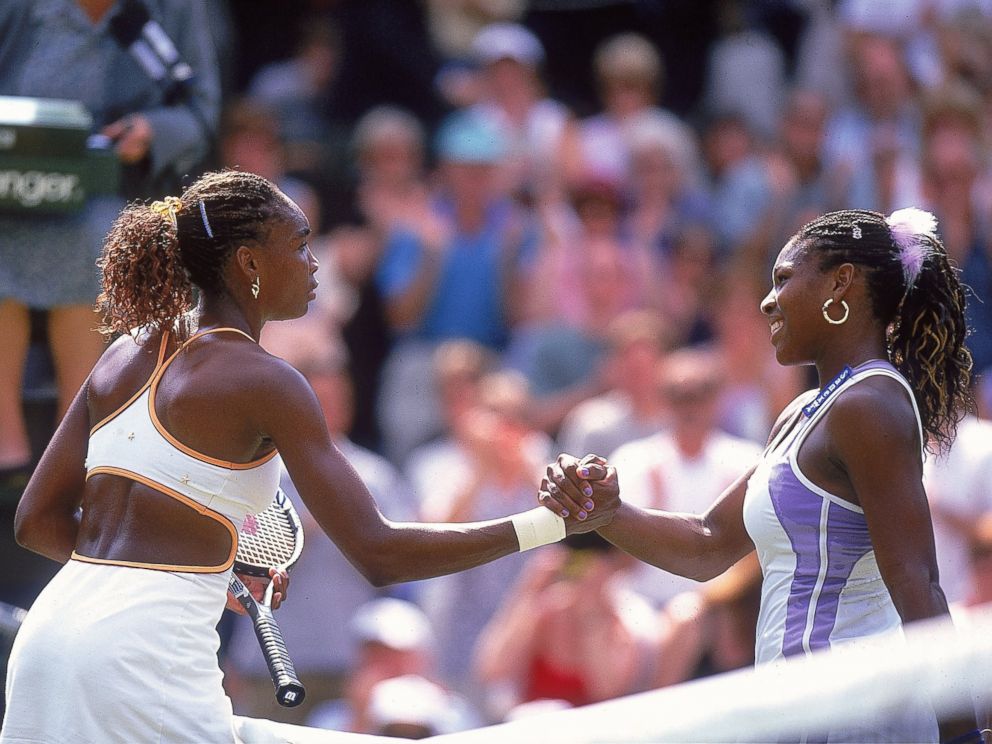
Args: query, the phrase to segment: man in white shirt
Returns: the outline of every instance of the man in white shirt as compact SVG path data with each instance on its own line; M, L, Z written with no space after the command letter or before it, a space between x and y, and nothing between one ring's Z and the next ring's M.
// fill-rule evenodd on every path
M718 401L723 381L722 362L715 352L684 349L672 353L660 364L658 379L659 391L669 415L670 425L662 432L621 445L608 459L618 470L624 501L638 506L679 512L702 513L716 500L720 493L752 465L760 453L760 447L751 441L729 435L717 428ZM674 575L644 563L638 563L631 576L635 588L659 607L664 606L675 594L697 589L700 585L692 580Z

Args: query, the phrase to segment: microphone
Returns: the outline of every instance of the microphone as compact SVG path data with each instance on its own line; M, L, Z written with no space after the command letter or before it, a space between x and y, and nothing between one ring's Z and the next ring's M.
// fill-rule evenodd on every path
M173 42L158 23L153 19L144 3L139 0L124 0L121 10L110 19L109 30L114 39L133 56L146 74L163 88L167 104L184 98L188 92L187 85L193 77L193 70L181 57Z

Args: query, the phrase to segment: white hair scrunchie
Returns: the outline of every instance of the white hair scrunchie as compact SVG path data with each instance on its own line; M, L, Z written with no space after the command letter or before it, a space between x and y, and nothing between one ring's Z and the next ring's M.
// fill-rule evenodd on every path
M912 288L920 274L927 257L934 252L933 244L938 240L936 233L937 219L932 213L913 207L895 210L886 220L894 242L899 250L899 257L903 270L907 291ZM931 242L927 242L922 238L930 238Z

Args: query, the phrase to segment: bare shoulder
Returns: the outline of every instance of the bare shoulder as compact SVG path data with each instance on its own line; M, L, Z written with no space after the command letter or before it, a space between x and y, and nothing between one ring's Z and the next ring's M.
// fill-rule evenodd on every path
M874 443L884 443L890 446L912 447L918 454L920 445L916 415L907 390L897 381L888 376L876 375L854 384L838 396L827 416L827 424L835 442L853 441L865 446Z
M116 339L107 347L94 367L89 379L88 396L113 396L119 391L126 392L141 386L154 369L159 348L160 334L151 334L146 331L140 331L133 335L125 334Z

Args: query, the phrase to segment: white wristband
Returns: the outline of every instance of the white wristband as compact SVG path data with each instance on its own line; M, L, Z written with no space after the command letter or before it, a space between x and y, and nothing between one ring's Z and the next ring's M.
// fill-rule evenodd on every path
M518 541L520 552L544 545L560 541L566 536L565 522L563 518L543 506L531 510L513 515L511 519Z

